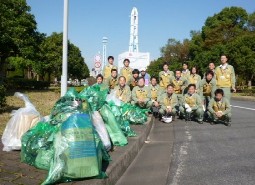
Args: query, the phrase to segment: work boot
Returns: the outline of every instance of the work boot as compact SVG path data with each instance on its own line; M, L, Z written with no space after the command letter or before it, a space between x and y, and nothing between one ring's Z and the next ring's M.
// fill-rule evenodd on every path
M201 120L197 122L200 124L203 124L203 121Z

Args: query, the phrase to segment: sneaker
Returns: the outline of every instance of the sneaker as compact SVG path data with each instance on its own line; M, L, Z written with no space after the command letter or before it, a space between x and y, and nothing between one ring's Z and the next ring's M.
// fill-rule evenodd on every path
M199 124L203 124L203 121L198 121Z

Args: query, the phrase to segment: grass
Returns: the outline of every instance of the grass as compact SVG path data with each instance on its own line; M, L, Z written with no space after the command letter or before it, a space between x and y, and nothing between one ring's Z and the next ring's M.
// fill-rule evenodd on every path
M24 91L21 93L25 93L36 108L40 113L43 116L49 115L51 110L55 103L59 98L60 97L60 93L56 91L48 90L44 90L42 91ZM11 117L11 112L12 110L16 110L20 108L25 106L23 101L13 96L14 93L10 93L13 94L6 97L6 105L5 107L0 109L0 134L1 136L3 132L7 123Z

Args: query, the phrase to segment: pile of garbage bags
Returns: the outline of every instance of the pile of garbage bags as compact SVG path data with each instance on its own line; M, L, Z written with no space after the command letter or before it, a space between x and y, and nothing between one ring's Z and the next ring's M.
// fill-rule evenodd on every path
M104 178L108 176L102 170L102 165L103 161L108 162L111 160L109 153L113 146L124 146L128 144L127 137L132 137L137 135L131 128L129 124L144 124L147 120L147 110L143 110L133 105L120 102L113 93L109 94L107 90L102 91L98 85L93 85L78 93L74 88L70 88L66 94L57 101L51 111L50 115L46 118L42 118L35 108L25 95L18 93L14 94L18 97L21 97L26 102L26 106L12 113L12 118L8 123L4 132L2 139L5 151L16 150L21 149L21 161L41 169L48 171L48 177L42 184L52 184L58 182L66 182L78 179L95 178ZM24 119L26 115L31 115L31 119Z

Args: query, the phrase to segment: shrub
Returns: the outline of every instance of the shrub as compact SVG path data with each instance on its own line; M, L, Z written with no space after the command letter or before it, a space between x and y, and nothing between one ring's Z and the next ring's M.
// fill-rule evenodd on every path
M7 89L22 90L32 90L30 89L37 90L48 89L50 85L50 82L40 81L33 80L20 78L9 78L5 79L5 85Z
M6 102L6 88L2 85L0 85L0 107L4 106Z

